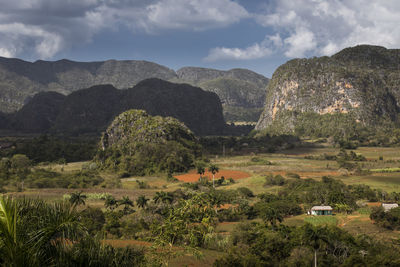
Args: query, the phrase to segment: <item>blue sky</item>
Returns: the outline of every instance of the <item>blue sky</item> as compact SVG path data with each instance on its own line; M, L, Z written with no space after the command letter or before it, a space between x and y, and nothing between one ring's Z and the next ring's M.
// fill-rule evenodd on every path
M400 48L400 1L394 0L379 1L375 0L272 0L268 1L254 0L50 0L2 0L0 12L0 56L9 57L18 57L32 62L38 59L55 60L66 58L78 61L97 61L111 59L132 59L152 61L176 69L185 66L197 66L221 69L247 68L270 77L277 67L292 58L331 55L346 47L361 44L381 45L390 48Z

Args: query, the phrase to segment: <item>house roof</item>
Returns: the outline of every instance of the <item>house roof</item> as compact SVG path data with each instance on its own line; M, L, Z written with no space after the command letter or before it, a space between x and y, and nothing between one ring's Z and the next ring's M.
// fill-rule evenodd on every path
M315 206L310 209L312 210L333 210L331 206Z
M392 209L392 208L396 208L400 206L396 203L382 203L382 206L386 211Z

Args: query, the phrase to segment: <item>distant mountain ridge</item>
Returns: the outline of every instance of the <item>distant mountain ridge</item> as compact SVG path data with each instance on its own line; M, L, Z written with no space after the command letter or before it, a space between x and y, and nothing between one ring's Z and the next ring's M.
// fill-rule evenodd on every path
M32 63L18 59L0 58L0 111L10 113L19 109L33 97L37 92L52 91L67 95L76 90L88 88L95 85L110 84L119 89L131 88L139 82L149 78L156 78L179 83L189 83L218 94L225 106L249 109L262 107L257 99L265 99L265 88L269 80L261 75L245 69L236 69L225 71L210 69L187 67L181 69L176 72L164 66L152 62L135 60L113 60L94 62L77 62L65 59L53 62L40 60Z
M400 50L368 45L361 45L345 49L330 57L325 57L291 60L279 67L274 73L267 89L266 104L263 112L256 126L257 130L269 129L277 133L286 133L303 132L304 122L309 129L312 122L306 120L305 114L323 116L327 114L340 114L354 120L354 125L358 123L364 126L373 126L384 121L398 125L400 121Z
M185 84L177 84L158 79L152 78L141 81L133 87L125 90L119 90L111 85L99 85L76 91L66 96L55 92L42 92L34 96L25 106L15 113L2 117L0 112L0 129L8 129L31 133L52 133L69 135L90 134L98 134L105 130L112 120L122 112L132 109L141 109L152 115L168 116L176 118L182 122L197 135L223 135L227 129L223 116L221 102L215 93L205 91L200 88Z
M269 79L261 75L246 69L233 69L226 71L205 68L193 67L185 67L180 69L176 72L178 76L178 81L186 82L200 87L208 91L214 92L220 97L224 110L224 116L226 120L235 121L257 121L264 105L266 93L266 89Z

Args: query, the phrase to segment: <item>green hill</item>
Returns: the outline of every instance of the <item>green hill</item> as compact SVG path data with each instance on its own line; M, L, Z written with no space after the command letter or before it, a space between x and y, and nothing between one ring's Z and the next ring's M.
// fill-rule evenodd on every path
M117 116L102 136L98 153L96 159L103 168L110 169L135 175L142 175L163 172L180 172L187 171L193 164L195 158L199 151L199 146L193 133L182 123L171 117L151 116L142 110L129 110Z

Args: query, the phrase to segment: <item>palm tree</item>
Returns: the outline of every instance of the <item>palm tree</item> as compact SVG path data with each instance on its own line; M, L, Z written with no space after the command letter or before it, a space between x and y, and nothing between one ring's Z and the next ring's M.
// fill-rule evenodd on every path
M118 203L116 199L114 197L109 195L105 200L105 203L104 204L107 209L113 210L118 207Z
M148 199L143 195L142 195L138 197L136 201L138 207L139 207L143 209L147 206L147 203L149 199Z
M16 263L18 262L23 263L24 259L19 257L20 254L23 254L19 243L17 243L17 222L18 218L17 213L16 204L11 198L7 198L1 197L0 200L0 256L6 261L4 262Z
M261 212L261 217L262 215L263 219L267 221L274 227L279 220L280 224L283 220L283 218L281 214L278 210L268 206L266 206Z
M134 205L133 201L129 199L129 197L128 196L124 196L121 200L118 201L119 205L124 205L124 211L126 215L129 211L130 207L133 207Z
M210 171L213 175L213 186L215 189L215 174L219 172L219 167L217 165L211 164L208 169L208 171Z
M2 265L9 266L47 266L57 256L60 249L64 249L68 239L72 242L87 233L78 219L78 214L70 203L62 203L48 204L41 200L17 200L10 198L0 197L0 259Z
M203 174L204 176L205 170L204 166L200 165L198 165L197 168L197 174L201 175L200 176L199 180L201 180L202 176Z
M169 192L167 193L163 191L159 191L161 192L156 192L156 194L153 198L154 202L157 203L161 201L161 202L165 203L167 202L172 203L173 199L173 195L170 193Z
M326 241L326 229L320 226L314 226L308 223L304 226L303 239L307 244L311 245L314 250L314 267L317 267L317 252L318 250L321 246L323 241Z
M78 192L75 192L70 194L70 198L69 200L70 202L73 206L74 207L81 205L85 205L85 200L87 197L86 195L82 194L82 191Z

